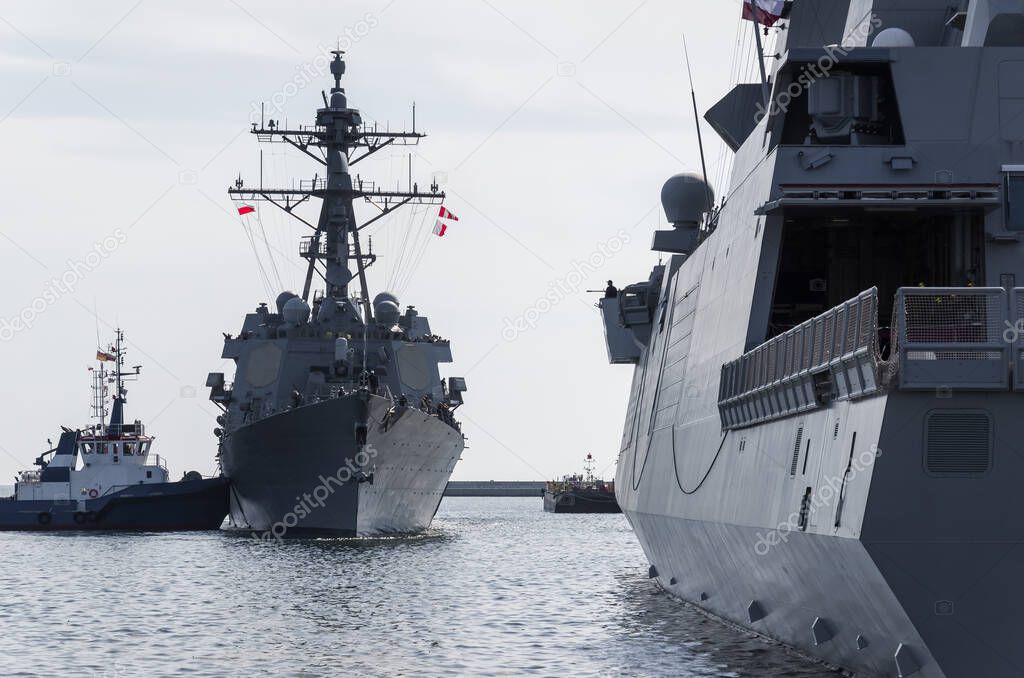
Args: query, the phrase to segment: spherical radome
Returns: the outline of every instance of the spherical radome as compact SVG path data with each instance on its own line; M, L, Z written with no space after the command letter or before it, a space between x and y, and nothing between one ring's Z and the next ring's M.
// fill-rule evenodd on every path
M663 186L661 193L661 201L668 221L674 224L679 223L695 223L700 221L703 213L709 211L713 205L714 199L713 191L698 174L687 173L680 173L669 178Z
M296 325L306 323L310 315L310 309L307 302L296 296L291 298L285 303L282 315L285 322Z
M883 30L876 35L872 43L872 47L885 47L892 48L915 47L915 42L911 34L902 28L895 27L891 27Z

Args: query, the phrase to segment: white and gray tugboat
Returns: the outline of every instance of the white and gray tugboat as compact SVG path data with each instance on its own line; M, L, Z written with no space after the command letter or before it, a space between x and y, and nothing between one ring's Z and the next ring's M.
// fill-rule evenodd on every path
M151 451L155 440L140 420L125 422L126 382L138 378L142 366L125 369L124 333L118 328L115 342L106 349L97 349L97 367L92 370L92 413L97 423L82 429L63 428L57 443L35 460L36 469L23 471L18 474L13 496L0 498L0 530L39 531L175 531L216 530L223 524L228 507L228 481L222 477L205 478L195 471L186 472L180 481L170 481L166 460Z
M231 480L230 516L233 527L277 536L328 535L349 536L415 532L428 528L465 443L454 414L466 389L463 378L440 379L438 364L452 361L450 342L432 333L428 320L409 305L403 312L395 295L383 292L370 299L365 271L377 258L360 240L362 228L407 204L442 205L445 195L435 183L424 193L414 183L405 190L388 190L350 174L349 167L388 146L416 144L424 133L387 131L363 123L359 111L350 107L340 81L346 66L338 50L329 66L335 81L312 125L290 129L271 120L252 125L259 141L290 144L320 165L314 177L291 188L248 187L240 178L229 191L244 213L259 201L270 209L281 209L311 228L298 249L308 266L302 295L282 291L272 309L263 304L246 316L238 336L226 335L222 357L236 362L235 373L230 383L221 372L209 375L210 398L224 410L218 419L219 457L224 474ZM305 222L296 208L312 198L323 201L316 223ZM358 224L352 203L361 199L377 208L377 215ZM323 290L310 295L316 279L323 281Z
M671 229L656 232L652 247L665 257L647 279L601 299L610 362L635 366L617 469L615 491L662 587L712 613L834 665L872 676L1024 676L1024 320L1024 224L1024 0L799 0L783 4L758 0L757 7L787 11L778 38L778 56L764 83L740 84L706 113L706 120L736 153L730 186L717 207L704 178L679 174L663 185L662 200Z

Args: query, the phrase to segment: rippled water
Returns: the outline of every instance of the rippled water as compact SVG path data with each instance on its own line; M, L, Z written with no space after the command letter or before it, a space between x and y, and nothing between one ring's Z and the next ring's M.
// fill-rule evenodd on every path
M539 498L445 498L429 535L377 540L327 539L264 543L228 533L126 535L0 534L0 676L146 676L359 675L384 676L490 675L597 676L835 676L775 646L725 627L662 593L646 576L646 562L623 515L555 515L544 513Z

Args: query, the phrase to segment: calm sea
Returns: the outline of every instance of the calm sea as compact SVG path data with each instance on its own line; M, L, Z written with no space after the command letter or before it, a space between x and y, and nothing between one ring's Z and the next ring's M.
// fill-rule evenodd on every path
M721 625L660 592L646 576L646 561L622 515L555 515L544 513L539 498L445 498L430 533L419 537L368 540L326 539L265 543L229 533L169 534L0 534L0 675L7 676L363 676L835 676L779 647Z

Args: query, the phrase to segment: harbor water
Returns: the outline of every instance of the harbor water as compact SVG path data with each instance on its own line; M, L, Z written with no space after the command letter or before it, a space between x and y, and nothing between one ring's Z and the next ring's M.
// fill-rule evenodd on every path
M541 498L445 498L430 531L423 536L380 539L326 539L268 542L226 532L174 534L0 534L4 566L0 571L0 676L341 676L535 675L540 676L822 676L835 674L780 647L730 628L667 596L647 577L647 563L623 515L556 515L543 512Z

